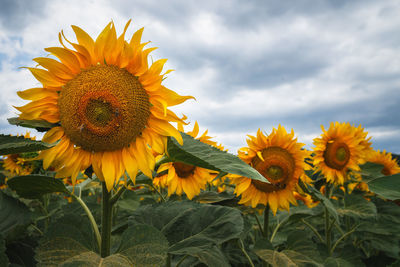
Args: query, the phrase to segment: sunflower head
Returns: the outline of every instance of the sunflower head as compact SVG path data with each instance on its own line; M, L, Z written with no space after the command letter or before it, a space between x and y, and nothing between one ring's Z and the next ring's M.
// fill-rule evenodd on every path
M18 175L26 175L31 174L35 166L32 160L38 155L35 153L19 153L17 154L13 154L5 155L3 161L3 168L8 172L10 177L12 177ZM32 137L30 136L30 132L26 132L26 133L23 138L29 138L27 139L35 140L36 137Z
M392 175L400 173L400 168L397 161L393 158L391 153L386 152L386 150L382 151L379 150L371 152L367 158L367 161L374 163L383 165L382 174L386 176Z
M139 169L150 178L155 161L152 151L162 154L165 150L166 138L172 135L182 144L182 138L178 131L170 122L183 123L183 119L178 117L167 108L182 103L193 96L181 96L162 85L165 75L171 71L162 72L166 59L157 60L149 66L147 55L156 48L144 48L148 43L141 43L142 28L135 32L129 41L125 41L125 34L130 23L129 20L121 35L117 36L114 25L111 21L95 40L79 27L71 26L76 36L76 42L66 39L62 31L59 37L61 47L51 47L44 49L55 57L35 58L39 68L28 68L35 77L43 86L18 92L19 96L32 102L17 108L20 112L19 118L26 120L44 120L55 125L43 136L43 141L50 143L59 142L52 148L42 152L39 156L43 161L44 168L52 166L57 170L57 177L70 177L74 185L78 173L91 166L98 178L105 182L109 191L115 182L126 172L133 181Z
M161 165L157 172L160 174L154 183L161 186L166 184L168 188L168 195L175 193L180 196L184 191L189 199L190 199L199 194L202 189L205 189L207 182L212 180L215 177L214 172L200 167L181 162L170 162ZM211 138L207 134L206 130L201 136L197 137L199 133L199 127L197 121L196 121L192 131L185 132L200 141L210 145L216 145L216 142L212 141ZM179 123L178 129L183 132L183 125Z
M313 163L317 171L320 171L326 178L328 182L341 185L347 180L347 172L349 169L359 171L359 164L365 163L365 157L370 149L369 139L365 139L367 135L361 127L356 128L348 123L340 123L336 122L331 124L327 132L322 125L323 134L318 138L314 138L314 146L315 144Z
M258 204L269 205L275 215L278 208L289 210L289 203L296 205L296 201L293 195L293 187L297 184L298 180L304 173L304 169L308 168L304 160L309 156L309 152L301 147L305 145L297 142L297 137L295 139L293 129L289 134L280 124L277 130L274 128L269 136L265 136L259 129L256 137L249 135L247 141L249 146L242 148L238 151L239 157L253 167L267 179L271 183L266 183L248 178L244 177L233 177L232 182L236 184L235 193L242 196L241 200L239 203L256 207Z

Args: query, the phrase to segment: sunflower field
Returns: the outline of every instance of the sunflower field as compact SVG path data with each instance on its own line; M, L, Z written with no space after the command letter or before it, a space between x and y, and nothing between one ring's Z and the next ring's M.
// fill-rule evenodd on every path
M166 59L149 62L149 54L154 50L141 41L143 27L125 39L130 20L119 37L112 22L108 24L95 40L78 26L72 26L77 41L68 39L62 31L59 35L61 46L45 48L50 56L35 58L38 67L28 68L42 86L19 91L18 96L29 102L18 108L18 117L8 119L10 124L33 129L45 133L41 141L37 140L27 131L22 136L0 135L0 266L181 266L333 266L400 266L400 171L398 155L372 149L373 140L362 126L343 122L331 122L327 130L322 126L321 135L314 138L312 151L298 141L293 130L287 131L281 124L272 129L259 129L256 134L246 136L247 146L232 154L206 132L201 133L197 122L175 114L168 108L192 100L194 96L182 96L161 84L171 70L163 71Z

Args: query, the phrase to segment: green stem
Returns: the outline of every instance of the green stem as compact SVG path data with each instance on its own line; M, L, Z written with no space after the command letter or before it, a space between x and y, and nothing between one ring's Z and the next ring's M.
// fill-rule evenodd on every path
M252 267L254 267L254 265L250 257L246 251L244 247L243 241L240 239L238 239L238 243L241 250L247 259L248 261L251 266Z
M329 252L331 248L331 232L329 230L330 226L330 222L329 213L328 209L325 206L325 238L326 244L328 251Z
M33 224L30 226L34 227L32 228L39 232L39 233L42 237L44 234L36 225Z
M263 233L265 238L268 239L269 231L269 211L270 209L269 204L267 204L264 211L264 222Z
M81 198L71 193L71 196L75 198L82 207L87 215L91 223L93 230L95 234L96 239L98 246L99 250L101 246L101 238L99 230L96 222L90 210Z
M336 221L334 224L334 225L341 233L343 236L344 232L337 223Z
M166 200L164 196L162 195L160 191L158 191L156 187L152 184L148 185L146 185L150 187L155 191L156 191L161 198L163 202L166 202Z
M271 236L270 240L271 244L273 240L274 239L276 234L277 234L277 232L282 225L289 219L289 216L285 218L280 222L278 223L273 232Z
M328 210L326 206L325 209L325 240L328 252L329 253L331 249L331 232L330 215ZM331 196L331 192L333 192L333 190L331 190L331 187L329 183L327 185L326 183L325 195L328 199L329 200Z
M257 214L254 213L254 216L257 222L261 235L264 236L264 232L260 222L258 218Z
M111 197L110 202L111 205L114 205L126 190L128 186L132 183L132 180L129 180L126 185L127 186L121 186L115 194Z
M179 267L183 261L187 258L188 255L186 255L182 257L175 267Z
M102 182L102 209L101 232L101 246L100 253L102 258L104 258L110 255L111 243L111 239L112 217L112 205L110 200L112 196L112 192L108 192L105 182Z
M171 254L167 253L166 266L167 267L171 267Z
M322 243L324 243L325 242L321 236L318 232L316 228L315 228L309 223L303 219L301 219L302 222L310 228Z
M333 246L330 251L330 255L329 253L330 257L333 253L338 244L344 239L348 236L355 231L356 227L353 228L353 229L343 235L337 240Z

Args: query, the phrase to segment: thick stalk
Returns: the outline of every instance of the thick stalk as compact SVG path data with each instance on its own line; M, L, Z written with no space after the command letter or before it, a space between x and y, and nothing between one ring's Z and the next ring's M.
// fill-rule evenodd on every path
M329 252L330 252L331 246L331 232L329 230L330 226L330 222L329 213L327 208L325 208L325 236L326 244L328 251Z
M110 200L112 196L112 192L108 192L105 182L102 182L102 209L101 232L101 246L100 253L102 258L104 258L110 255L111 241L112 216L112 204Z
M269 212L270 208L268 203L264 211L264 225L263 230L264 236L267 240L268 239L269 231Z

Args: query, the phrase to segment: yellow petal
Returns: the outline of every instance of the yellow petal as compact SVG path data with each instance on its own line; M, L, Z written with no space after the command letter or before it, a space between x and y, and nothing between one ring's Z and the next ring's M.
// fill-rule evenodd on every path
M66 49L59 47L49 47L44 50L48 52L59 58L62 63L66 66L75 74L79 73L80 71L80 65L79 61L74 54L70 51Z
M53 74L61 79L65 80L69 80L73 78L74 76L65 65L53 59L49 58L41 57L37 57L39 58L34 58L33 60L48 70Z
M150 118L148 121L149 127L153 129L156 132L162 135L167 136L171 136L175 138L181 146L182 144L183 146L183 140L181 135L179 131L174 127L167 122L159 119L154 118Z
M65 83L61 81L47 71L42 69L32 68L28 68L37 80L45 86L54 87L60 87L64 85Z
M278 206L278 198L276 192L271 192L270 194L269 192L268 199L268 203L274 215L276 215L277 210Z
M42 141L48 143L53 143L59 140L64 135L64 131L62 127L53 127L43 136Z
M107 152L103 152L103 155L101 163L102 164L101 168L106 184L108 192L112 190L115 180L116 176L116 172L114 158L112 154L113 152L105 151Z
M135 184L135 180L138 170L137 164L134 157L130 154L127 148L123 148L122 151L122 158L125 168L133 183Z
M32 88L22 91L18 91L17 93L20 98L27 100L33 100L33 101L41 99L47 97L58 97L58 93L52 90L48 90L44 88Z

